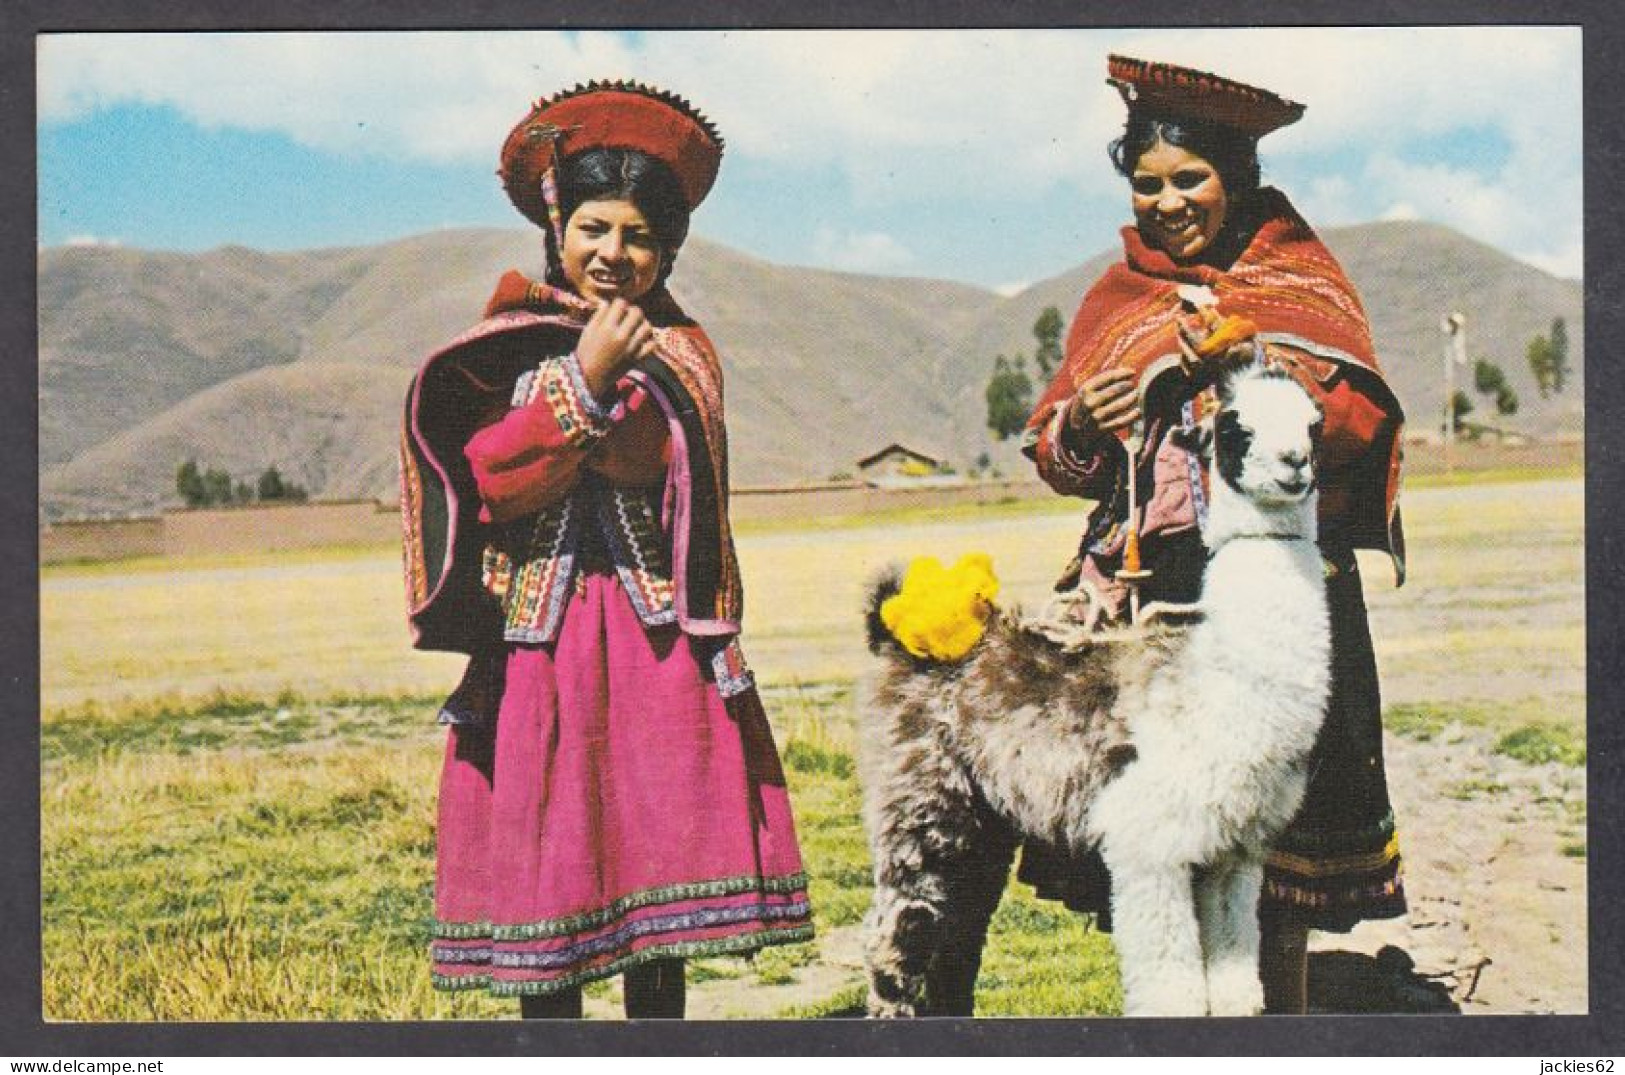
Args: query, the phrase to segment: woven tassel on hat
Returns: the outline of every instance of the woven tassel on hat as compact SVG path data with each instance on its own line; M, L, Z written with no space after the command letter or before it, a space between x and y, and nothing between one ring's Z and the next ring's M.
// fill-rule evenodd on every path
M556 179L556 167L550 167L542 174L541 187L549 222L554 237L557 254L562 264L564 244L564 224L560 207Z

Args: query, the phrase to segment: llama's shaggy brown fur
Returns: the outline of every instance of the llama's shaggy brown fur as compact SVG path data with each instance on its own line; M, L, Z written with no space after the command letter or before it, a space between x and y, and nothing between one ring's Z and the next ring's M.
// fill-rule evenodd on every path
M866 682L860 760L877 887L868 930L873 1012L892 1015L968 1015L988 922L1003 892L1019 833L1063 846L1079 846L1083 833L1066 830L1067 819L1081 821L1098 789L1133 757L1118 694L1139 694L1172 652L1176 629L1145 633L1129 646L1097 642L1069 648L1021 624L1018 613L999 613L965 663L952 666L894 658ZM870 612L896 589L895 577L875 586ZM877 648L890 641L870 632Z

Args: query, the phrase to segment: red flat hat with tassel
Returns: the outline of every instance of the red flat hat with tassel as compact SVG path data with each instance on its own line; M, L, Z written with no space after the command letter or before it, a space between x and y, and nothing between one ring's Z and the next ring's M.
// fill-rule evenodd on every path
M1188 67L1111 55L1108 59L1108 82L1119 90L1132 111L1143 111L1160 116L1200 120L1231 127L1255 139L1299 120L1306 107L1262 89Z
M502 149L499 173L510 199L525 216L546 229L550 224L541 177L565 157L588 150L602 148L637 149L665 163L676 176L692 211L705 198L716 180L724 143L713 125L688 102L676 95L637 83L595 81L539 101L507 137Z

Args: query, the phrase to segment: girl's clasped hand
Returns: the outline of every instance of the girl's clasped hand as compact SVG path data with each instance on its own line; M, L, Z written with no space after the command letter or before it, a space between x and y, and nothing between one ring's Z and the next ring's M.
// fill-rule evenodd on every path
M654 330L643 310L622 298L616 297L597 306L582 332L576 353L590 391L596 396L604 396L623 373L655 353Z

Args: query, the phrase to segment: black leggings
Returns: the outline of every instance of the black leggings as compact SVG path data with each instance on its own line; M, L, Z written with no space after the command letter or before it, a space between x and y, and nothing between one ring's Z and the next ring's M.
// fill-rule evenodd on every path
M623 977L625 1015L631 1019L680 1019L684 1017L686 1004L686 978L684 960L675 958L660 958L628 968ZM575 986L547 994L520 996L521 1019L581 1019L583 1012L581 987Z

